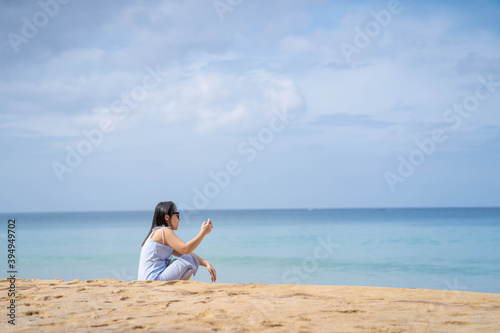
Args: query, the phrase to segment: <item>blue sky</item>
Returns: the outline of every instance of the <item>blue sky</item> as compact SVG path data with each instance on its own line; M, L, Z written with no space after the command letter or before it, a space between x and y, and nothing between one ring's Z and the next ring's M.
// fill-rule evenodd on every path
M2 163L0 178L2 186L0 212L15 212L153 209L157 202L171 199L182 209L500 206L500 23L500 3L492 1L461 2L449 1L248 1L113 1L43 0L39 2L2 1L0 7L2 38L0 44L0 130Z

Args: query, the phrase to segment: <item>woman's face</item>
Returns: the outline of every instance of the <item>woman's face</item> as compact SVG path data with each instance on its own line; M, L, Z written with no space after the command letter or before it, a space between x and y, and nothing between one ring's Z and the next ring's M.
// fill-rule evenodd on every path
M170 225L172 230L177 230L180 220L179 214L176 207L174 207L174 214L173 212L169 219L166 223ZM168 216L169 215L166 215L166 219ZM169 223L168 222L169 220L171 222Z

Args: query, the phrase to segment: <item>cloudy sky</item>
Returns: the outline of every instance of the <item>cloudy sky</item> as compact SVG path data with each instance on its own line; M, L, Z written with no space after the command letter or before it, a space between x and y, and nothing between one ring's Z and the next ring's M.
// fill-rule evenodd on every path
M159 201L173 200L181 209L394 207L500 206L500 20L500 3L493 1L340 1L298 0L255 1L245 0L93 1L71 0L0 1L0 85L1 191L0 212L115 210L151 210Z

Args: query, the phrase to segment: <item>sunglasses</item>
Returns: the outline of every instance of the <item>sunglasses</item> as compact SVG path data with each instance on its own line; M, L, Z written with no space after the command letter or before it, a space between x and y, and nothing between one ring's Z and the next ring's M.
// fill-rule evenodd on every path
M180 215L180 213L178 212L173 212L172 215L177 215L178 218Z

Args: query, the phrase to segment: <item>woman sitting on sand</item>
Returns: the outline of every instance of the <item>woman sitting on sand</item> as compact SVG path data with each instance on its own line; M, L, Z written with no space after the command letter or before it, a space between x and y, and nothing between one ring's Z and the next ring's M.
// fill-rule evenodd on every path
M156 206L151 228L146 238L142 244L138 273L138 280L159 280L163 281L182 280L189 280L192 275L196 275L199 265L206 266L210 274L212 282L216 282L216 272L213 266L207 261L192 252L201 242L206 235L210 233L213 227L212 223L210 219L202 224L200 233L190 241L186 243L179 238L174 232L178 227L180 219L176 206L173 202L169 201L160 203ZM171 255L179 257L170 261Z

